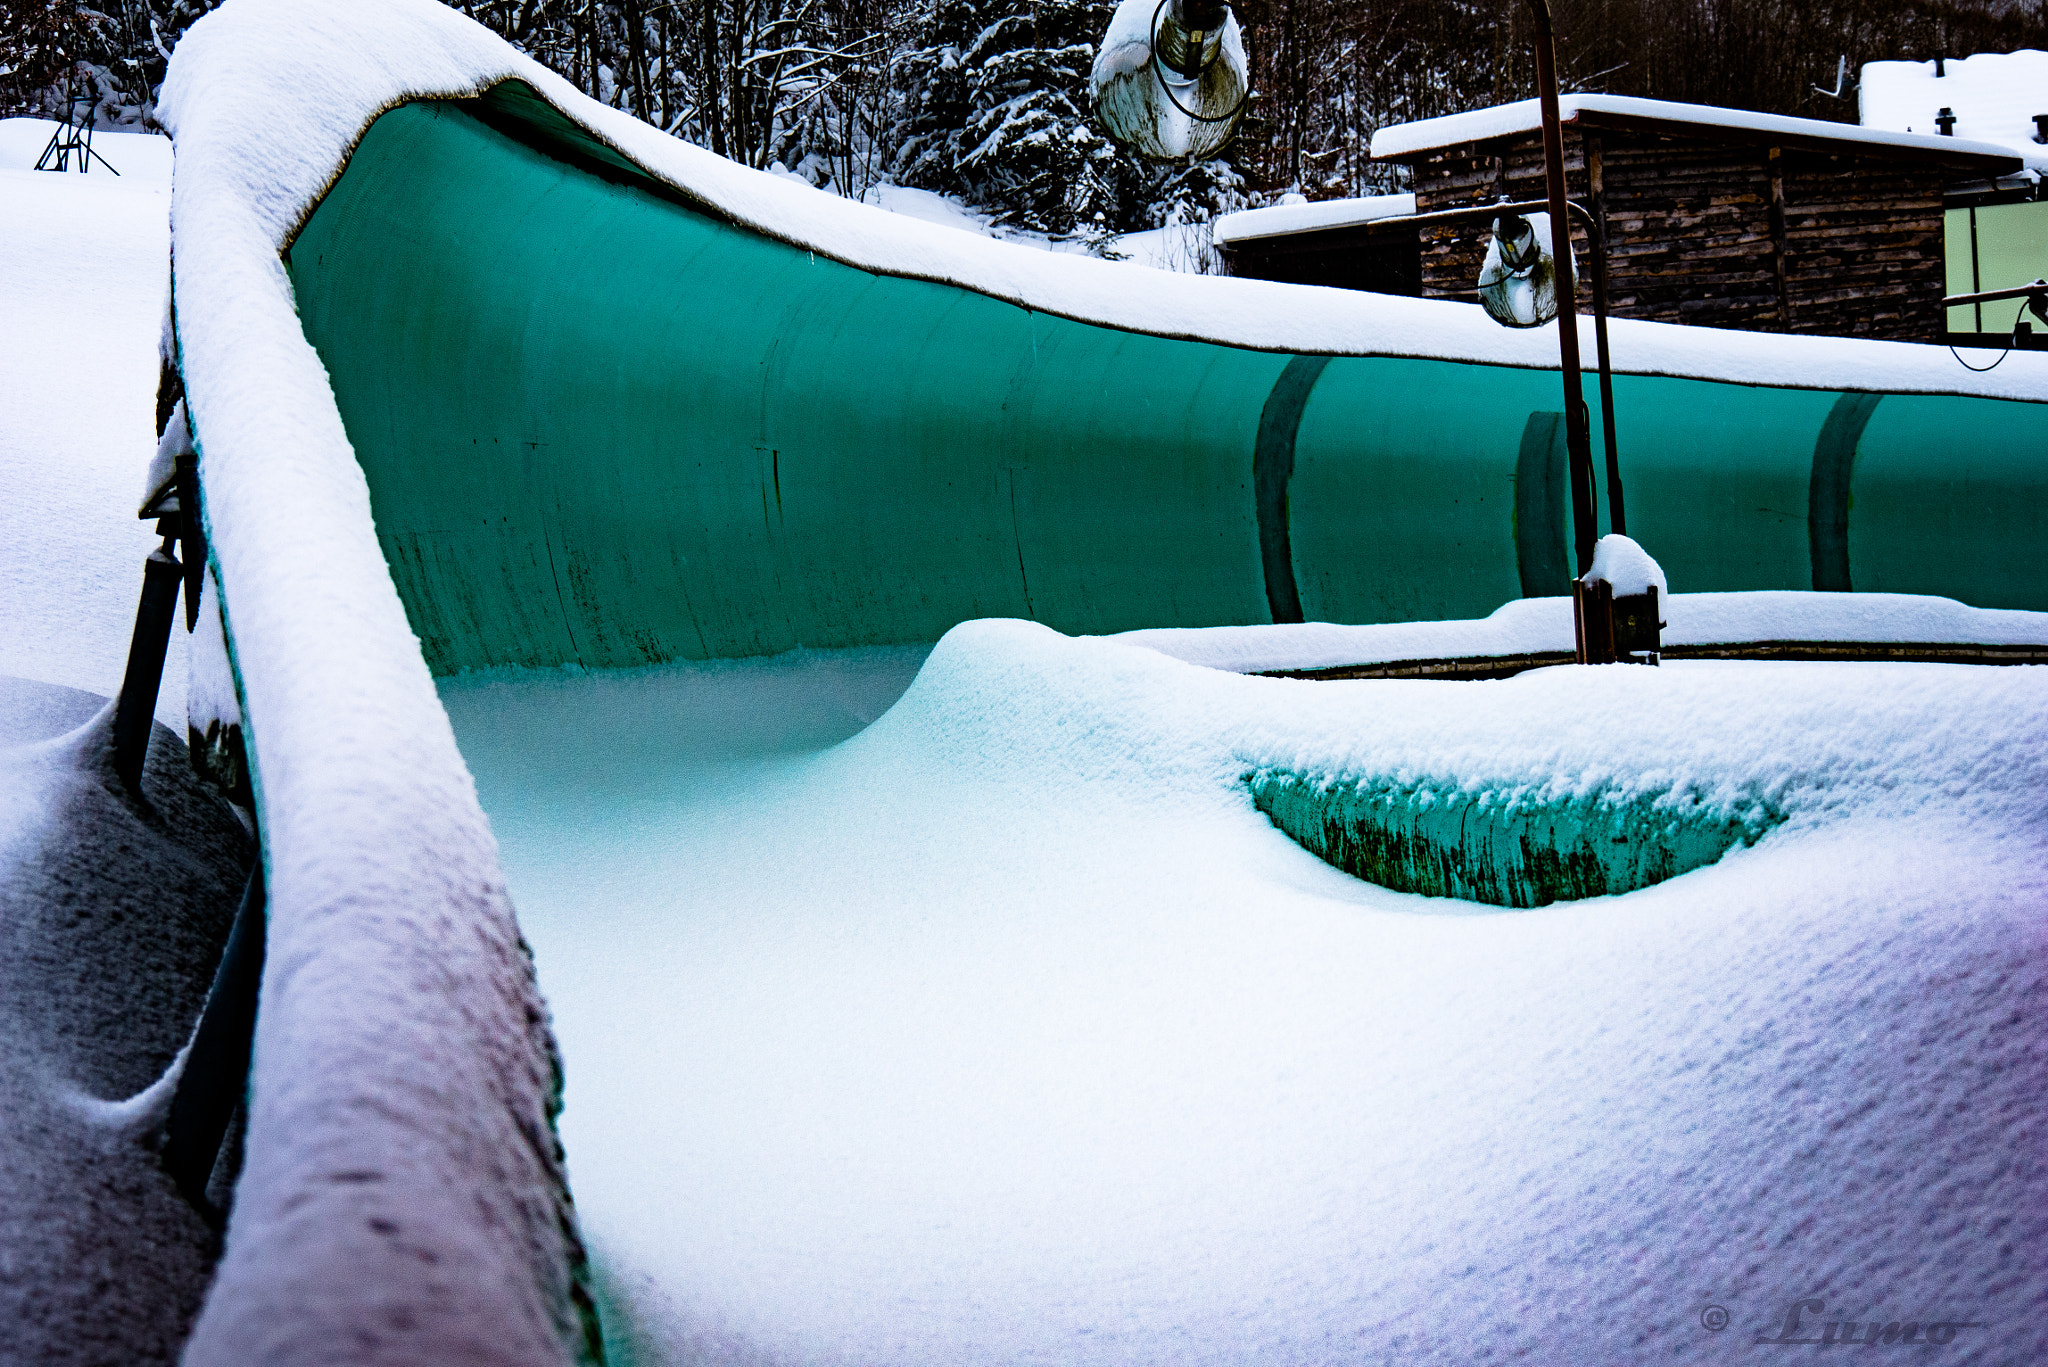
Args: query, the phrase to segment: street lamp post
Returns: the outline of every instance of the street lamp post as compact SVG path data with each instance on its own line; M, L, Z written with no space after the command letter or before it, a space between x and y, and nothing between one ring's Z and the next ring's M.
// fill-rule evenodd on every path
M1554 33L1547 0L1528 0L1535 26L1534 42L1545 161L1547 198L1556 276L1557 314L1577 572L1583 576L1591 566L1597 537L1588 412L1583 396L1571 241L1565 178L1560 108L1555 66Z

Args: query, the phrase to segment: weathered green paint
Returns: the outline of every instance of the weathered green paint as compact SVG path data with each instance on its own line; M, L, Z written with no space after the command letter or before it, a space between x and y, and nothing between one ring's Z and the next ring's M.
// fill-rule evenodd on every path
M1610 793L1563 799L1373 778L1326 779L1283 771L1261 771L1246 778L1256 806L1298 843L1341 870L1396 891L1528 909L1558 901L1634 891L1713 863L1737 844L1752 844L1783 816L1759 801L1738 812L1709 808L1695 799L1655 793L1619 799Z
M1261 417L1290 356L1090 326L940 283L872 274L731 224L654 181L510 84L482 101L410 103L378 119L287 255L305 330L328 368L398 589L435 672L502 664L607 666L933 638L963 618L1032 616L1068 633L1270 620L1253 466ZM1479 616L1522 592L1514 481L1529 415L1557 409L1555 372L1385 357L1333 358L1305 400L1284 504L1300 605L1309 619L1366 621ZM1847 538L1857 586L1947 594L1985 606L2048 608L2048 560L2033 551L2048 514L2048 404L1888 397L1858 446ZM1632 529L1684 590L1810 587L1807 495L1816 443L1837 394L1623 375L1616 402Z

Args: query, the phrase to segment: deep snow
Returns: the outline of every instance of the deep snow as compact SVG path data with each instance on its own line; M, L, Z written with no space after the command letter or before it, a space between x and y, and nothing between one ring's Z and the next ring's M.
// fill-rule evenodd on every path
M176 1361L210 1276L217 1243L159 1166L153 1143L169 1100L168 1069L198 1015L242 887L251 845L238 819L189 771L180 738L160 725L151 744L140 802L125 790L110 768L111 705L77 690L0 677L0 1155L0 1360L10 1364L168 1364Z
M596 676L502 673L441 682L555 1011L569 1079L563 1134L615 1341L659 1362L1721 1362L1778 1329L1793 1299L1822 1298L1828 1320L1958 1320L1956 1361L2023 1362L2048 1349L2037 1313L2048 1245L2042 909L2048 905L2048 670L1951 666L1707 664L1543 670L1501 683L1305 683L1239 677L1181 663L1122 639L1074 640L1022 622L955 628L892 710L836 748L903 683L919 652L872 651ZM1488 785L1765 796L1790 816L1756 847L1644 892L1517 913L1395 894L1346 878L1298 848L1249 806L1238 776L1262 764Z
M155 134L94 130L91 147L96 155L89 171L77 172L74 158L72 174L95 179L117 180L133 186L154 185L160 188L169 183L173 150L168 138ZM0 119L0 170L32 170L60 125L50 119L15 117Z
M151 1144L169 1092L161 1080L196 1018L252 852L241 824L189 771L184 750L187 634L174 629L139 803L128 796L108 770L106 696L119 688L152 525L134 516L154 443L153 406L168 267L168 139L100 133L94 143L119 172L57 175L30 171L54 127L44 120L0 119L0 402L0 850L0 1202L0 1361L43 1364L174 1363L212 1271L217 1242L161 1171Z
M158 543L150 523L136 518L145 470L156 444L154 417L159 337L168 283L168 234L167 139L109 134L108 156L122 176L29 171L54 125L42 120L0 119L0 353L0 673L111 695L119 689L145 557ZM174 631L155 716L182 736L185 729L186 633Z

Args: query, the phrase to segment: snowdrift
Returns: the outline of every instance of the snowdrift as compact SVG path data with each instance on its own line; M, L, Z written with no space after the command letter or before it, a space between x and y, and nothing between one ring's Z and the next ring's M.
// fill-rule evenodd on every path
M241 728L262 835L271 919L243 1175L221 1269L188 1351L192 1363L328 1361L349 1342L364 1360L558 1362L586 1343L577 1290L581 1253L551 1120L560 1088L548 1027L490 835L433 676L491 665L609 667L937 637L966 617L1026 616L1066 631L1477 616L1511 597L1563 591L1566 503L1550 339L1502 332L1468 306L1188 277L1028 251L897 218L727 163L595 104L475 25L429 0L231 0L180 43L160 107L174 138L172 344L199 451L215 603L210 726ZM1876 589L1947 595L1985 608L2048 609L2048 568L2032 550L2048 499L2048 358L2023 354L1975 376L1938 348L1615 325L1616 403L1632 530L1684 589Z
M560 1032L570 1087L563 1132L614 1342L632 1362L973 1364L1723 1364L1773 1355L1791 1302L1810 1299L1794 1339L1949 1341L1957 1362L2040 1362L2048 1177L2041 1151L2043 906L2048 904L2047 669L1725 662L1533 671L1502 682L1302 683L1192 667L1121 639L1068 638L1027 622L973 622L906 663L883 649L594 673L492 670L444 679L443 695L493 821ZM1243 776L1275 771L1572 802L1609 792L1738 816L1754 802L1784 819L1716 863L1639 891L1517 912L1375 888L1309 856L1250 806Z

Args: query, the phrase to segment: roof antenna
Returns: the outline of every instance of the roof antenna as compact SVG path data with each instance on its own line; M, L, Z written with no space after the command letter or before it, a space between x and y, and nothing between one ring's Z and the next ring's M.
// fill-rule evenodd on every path
M1835 87L1831 90L1814 85L1813 90L1817 93L1832 98L1843 98L1846 79L1846 53L1838 57L1837 77Z

